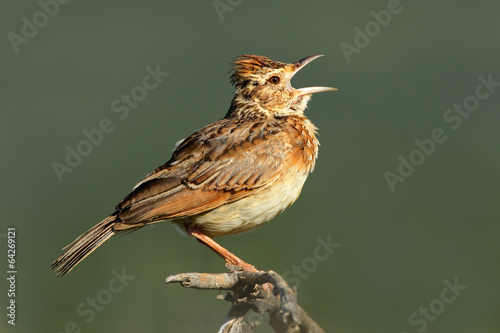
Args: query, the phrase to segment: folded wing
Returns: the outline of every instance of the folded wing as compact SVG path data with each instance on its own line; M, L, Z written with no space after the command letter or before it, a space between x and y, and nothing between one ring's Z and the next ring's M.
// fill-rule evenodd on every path
M178 144L171 159L162 166L153 171L142 181L133 190L117 207L118 215L122 222L115 226L115 230L137 227L147 223L169 219L180 218L196 215L245 197L263 189L277 181L282 173L285 160L290 150L296 148L291 144L286 131L276 123L271 121L259 122L252 121L250 125L244 122L236 123L223 119L198 131Z

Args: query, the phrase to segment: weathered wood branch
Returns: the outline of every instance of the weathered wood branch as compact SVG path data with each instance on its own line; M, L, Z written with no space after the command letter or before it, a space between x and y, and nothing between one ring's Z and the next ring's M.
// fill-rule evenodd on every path
M323 329L315 322L309 316L298 304L296 292L291 289L280 275L273 271L250 272L233 270L232 272L215 274L207 273L183 273L170 276L166 278L166 283L180 283L183 287L208 290L226 290L234 292L218 296L218 298L227 301L232 304L218 333L250 333L258 323L246 323L243 318L251 310L260 314L267 314L270 318L269 323L276 333L325 333Z

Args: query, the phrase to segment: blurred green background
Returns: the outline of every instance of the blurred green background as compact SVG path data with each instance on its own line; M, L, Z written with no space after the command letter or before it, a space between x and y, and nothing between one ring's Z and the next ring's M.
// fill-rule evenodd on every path
M480 88L488 97L473 105L479 75L500 82L499 1L427 1L315 1L207 1L193 2L131 1L125 2L73 1L55 8L53 2L22 2L9 0L1 2L0 27L2 34L0 72L2 186L0 215L1 267L6 267L7 251L5 234L9 226L17 229L17 326L6 324L7 280L1 279L2 332L216 332L230 305L215 299L217 292L189 290L163 283L167 275L183 272L225 272L223 261L194 240L179 235L168 222L108 241L63 279L57 278L48 268L64 246L113 211L114 207L145 174L169 159L173 144L193 131L224 116L233 94L228 78L231 61L239 54L258 54L289 63L311 54L326 53L294 78L294 87L325 85L339 88L339 92L317 94L310 103L306 114L320 129L320 151L317 165L295 205L256 232L217 239L224 246L259 268L275 270L299 281L299 302L327 332L500 332L499 211L498 207L500 87ZM54 161L65 163L67 145L74 148L106 117L115 128L59 182L52 165ZM441 128L447 137L404 182L396 183L392 192L383 173L398 173L398 156L419 158L414 141L428 139L435 128ZM112 110L112 103L142 84L147 69L158 67L169 75L124 117ZM466 101L474 107L456 130L442 118L447 110ZM314 259L319 237L341 245L324 260ZM130 276L124 286L114 279L113 270ZM355 45L362 46L347 57L339 45ZM23 18L40 26L36 33L24 27ZM369 41L357 35L355 28L369 29ZM468 287L453 294L446 282ZM271 332L266 323L255 332ZM39 14L45 5L53 15ZM372 10L386 26L376 23ZM398 14L383 15L388 7ZM97 298L95 309L88 303Z

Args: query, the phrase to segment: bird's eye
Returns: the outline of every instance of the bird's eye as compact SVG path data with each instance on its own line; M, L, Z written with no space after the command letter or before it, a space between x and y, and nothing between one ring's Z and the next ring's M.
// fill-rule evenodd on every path
M280 82L280 78L277 76L272 76L269 80L270 83L274 84L278 84Z

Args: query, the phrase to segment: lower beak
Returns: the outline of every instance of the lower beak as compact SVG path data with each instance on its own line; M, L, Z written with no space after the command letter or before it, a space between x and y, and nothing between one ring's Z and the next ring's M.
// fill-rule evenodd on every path
M295 66L295 70L292 74L288 83L288 87L290 91L298 92L300 96L308 95L316 93L330 91L334 91L338 90L337 88L327 87L309 87L305 88L295 89L291 86L290 82L294 75L307 64L316 59L325 55L321 54L309 56L298 61L292 64Z
M331 91L335 91L339 90L337 88L329 87L324 87L318 86L316 87L309 87L297 89L296 91L299 92L299 96L309 95L312 94L322 92Z

